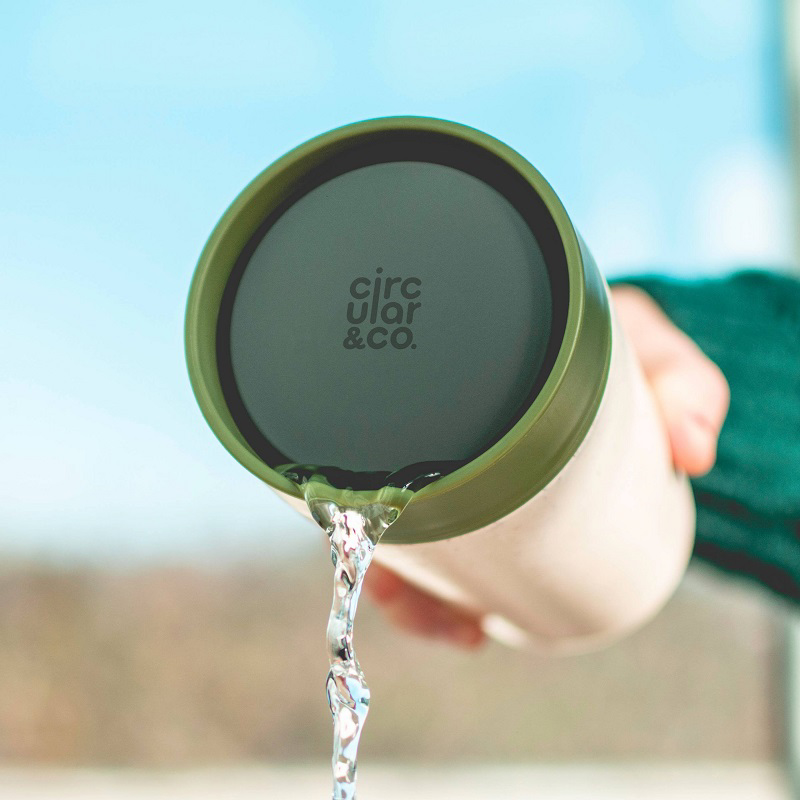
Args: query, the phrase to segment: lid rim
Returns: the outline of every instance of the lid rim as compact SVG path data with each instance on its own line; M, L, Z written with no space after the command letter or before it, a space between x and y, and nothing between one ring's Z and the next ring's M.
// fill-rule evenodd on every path
M551 371L532 403L508 432L475 459L418 491L400 519L387 530L384 540L396 543L430 541L470 532L503 516L533 496L557 474L574 453L596 415L606 381L610 359L610 315L604 280L553 190L537 170L516 151L488 134L459 123L427 117L380 117L350 124L319 135L291 150L260 173L233 201L214 229L199 258L188 298L185 331L186 358L191 384L202 413L219 440L243 466L277 490L300 498L301 489L263 462L240 433L225 403L217 373L216 338L219 299L243 244L263 221L265 206L280 204L309 170L342 149L357 146L359 141L391 131L416 131L454 136L488 150L518 172L541 198L556 227L564 249L569 286L569 302L564 334Z

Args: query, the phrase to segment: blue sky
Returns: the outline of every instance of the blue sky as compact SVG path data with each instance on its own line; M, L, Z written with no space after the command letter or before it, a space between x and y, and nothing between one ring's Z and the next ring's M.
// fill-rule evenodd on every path
M522 152L552 183L607 274L654 267L684 274L725 270L742 263L784 265L789 259L786 135L779 3L750 0L681 0L649 5L631 0L351 2L344 7L321 2L67 2L19 2L4 9L0 37L0 327L7 345L0 355L0 549L50 557L149 558L292 551L316 541L315 533L228 456L206 428L192 398L182 358L182 321L185 297L195 260L216 219L241 188L279 154L317 133L358 119L393 114L422 114L454 119L490 132Z

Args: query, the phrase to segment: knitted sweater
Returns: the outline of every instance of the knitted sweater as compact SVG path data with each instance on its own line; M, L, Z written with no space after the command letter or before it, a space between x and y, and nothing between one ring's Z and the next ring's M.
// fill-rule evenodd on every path
M687 281L654 276L639 276L623 280L648 292L677 326L684 330L723 371L731 388L730 410L720 436L716 466L708 475L692 480L698 515L695 556L733 573L749 577L785 597L800 601L800 281L787 276L748 270L723 278Z

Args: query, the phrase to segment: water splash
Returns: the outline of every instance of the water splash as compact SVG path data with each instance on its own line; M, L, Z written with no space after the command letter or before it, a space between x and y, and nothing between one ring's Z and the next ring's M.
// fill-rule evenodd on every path
M333 800L355 800L357 753L360 738L369 708L370 694L363 672L356 657L353 642L353 624L364 577L371 562L375 547L385 530L394 522L413 495L409 489L389 487L376 491L336 490L323 480L312 479L304 484L305 497L313 517L326 532L331 544L331 557L335 569L333 599L327 630L327 639L330 667L326 682L326 691L334 725L333 768Z

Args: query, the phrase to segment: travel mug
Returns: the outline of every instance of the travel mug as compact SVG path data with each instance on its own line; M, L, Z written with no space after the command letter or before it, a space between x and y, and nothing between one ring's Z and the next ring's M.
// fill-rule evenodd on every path
M224 214L201 253L186 309L186 353L193 390L209 425L234 458L306 514L301 489L279 470L289 463L336 467L352 489L377 488L390 475L439 474L419 490L377 547L375 558L429 592L477 612L495 637L560 650L590 649L640 624L662 606L679 582L691 552L695 513L687 479L673 470L665 431L649 389L614 317L607 286L557 196L537 170L515 150L483 132L450 121L421 117L387 117L350 124L313 138L277 160L248 185Z

